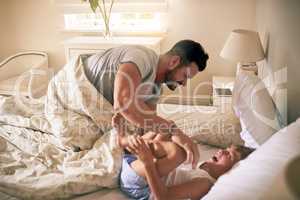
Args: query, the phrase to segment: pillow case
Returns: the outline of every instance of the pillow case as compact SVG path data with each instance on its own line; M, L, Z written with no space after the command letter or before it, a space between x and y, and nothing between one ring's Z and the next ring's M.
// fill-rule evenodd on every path
M250 133L248 132L245 126L245 124L242 120L241 118L240 120L242 131L241 130L240 135L242 139L244 142L244 146L256 149L257 148L260 146Z
M240 136L241 126L238 118L232 112L226 113L221 113L217 112L213 113L195 112L183 113L179 112L166 117L166 118L174 121L179 128L183 130L183 132L189 136L194 140L198 142L215 146L225 148L231 145L231 144L235 144L242 145L243 141Z
M219 178L215 184L203 199L206 200L218 199L227 200L241 200L239 199L247 200L270 199L275 199L273 198L267 198L272 193L272 197L279 197L283 192L279 190L272 190L278 178L291 160L300 155L300 118L297 121L284 128L274 135L265 143L245 159L236 164L231 170ZM274 198L277 199L290 199L288 198Z
M243 123L243 132L247 131L246 132L250 134L257 145L261 145L277 131L280 129L278 112L273 100L265 86L263 82L255 75L241 71L238 75L236 79L233 91L233 108L236 114L240 119ZM253 141L250 142L253 143Z

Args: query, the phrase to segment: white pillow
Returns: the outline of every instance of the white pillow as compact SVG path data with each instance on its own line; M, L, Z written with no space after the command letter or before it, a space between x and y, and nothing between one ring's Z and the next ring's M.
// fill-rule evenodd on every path
M240 133L240 135L242 139L244 142L244 146L256 149L257 148L260 146L250 133L248 132L243 121L242 120L241 118L240 121L240 122L242 130Z
M174 120L178 127L183 130L185 134L186 134L194 140L202 143L211 145L225 148L233 144L239 145L243 145L244 143L240 136L241 128L239 119L232 112L224 113L203 113L195 112L193 113L189 113L183 116L180 119ZM177 116L180 114L178 112Z
M159 104L157 111L158 115L166 119L173 120L177 125L186 134L194 140L194 141L219 147L227 147L232 144L243 145L244 143L240 136L241 128L239 119L235 116L233 112L223 113L218 112L217 107L209 106L197 106L187 105L165 104Z
M276 182L288 163L294 158L300 155L300 118L297 121L284 128L274 135L247 158L237 163L231 171L220 177L210 191L203 199L206 200L242 200L240 199L247 200L269 199L271 198L266 198L271 192L273 197L278 197L282 194L281 190L271 190ZM292 194L288 194L287 196L292 196ZM283 199L289 199L288 197Z
M233 91L233 108L236 114L240 119L243 123L244 127L243 132L248 132L253 138L256 144L260 145L262 144L277 131L280 129L278 112L271 96L270 95L263 82L255 75L243 72L240 72L237 77L235 83ZM249 143L248 140L244 142Z

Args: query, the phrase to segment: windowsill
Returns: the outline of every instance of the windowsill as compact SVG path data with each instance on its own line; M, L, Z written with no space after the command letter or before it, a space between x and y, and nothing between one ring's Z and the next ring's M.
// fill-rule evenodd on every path
M112 36L138 36L161 37L165 37L167 33L168 32L123 32L119 31L115 32L112 31ZM103 35L103 33L102 31L94 30L85 30L67 29L61 29L60 32L65 33L71 33L69 34L75 33L91 35L99 35L99 34Z

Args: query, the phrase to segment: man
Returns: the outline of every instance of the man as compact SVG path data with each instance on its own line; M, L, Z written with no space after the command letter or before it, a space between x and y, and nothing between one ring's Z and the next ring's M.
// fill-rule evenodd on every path
M171 90L175 90L178 85L185 86L188 79L192 78L199 72L205 69L208 56L200 44L191 40L182 40L177 43L166 53L159 56L153 51L145 47L139 46L124 46L110 49L101 54L94 55L88 58L84 62L85 72L88 79L95 87L113 106L116 113L120 113L127 121L136 126L144 129L144 131L151 131L170 136L173 141L183 148L187 152L187 161L193 161L194 167L197 162L199 157L195 144L172 122L157 116L155 112L156 108L156 104L155 100L160 92L160 87L164 82Z

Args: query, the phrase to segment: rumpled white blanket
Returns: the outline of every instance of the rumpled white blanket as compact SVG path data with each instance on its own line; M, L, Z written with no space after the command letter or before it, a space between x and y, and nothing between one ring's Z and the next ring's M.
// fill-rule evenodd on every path
M122 152L116 144L115 135L110 133L112 112L112 105L104 99L90 83L85 76L81 57L79 56L66 65L49 83L47 95L41 99L37 100L27 99L23 97L8 97L0 96L0 191L25 199L54 199L67 198L79 194L91 192L106 187L112 188L117 186L118 175L121 164Z

